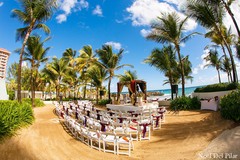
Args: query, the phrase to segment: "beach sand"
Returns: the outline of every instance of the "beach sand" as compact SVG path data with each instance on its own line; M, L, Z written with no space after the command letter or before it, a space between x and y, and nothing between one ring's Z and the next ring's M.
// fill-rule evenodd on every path
M219 135L225 130L233 128L234 122L222 119L219 112L209 111L182 111L177 115L172 112L168 113L166 117L166 121L159 130L154 130L151 134L151 140L139 141L134 141L134 147L131 157L123 155L115 155L111 153L104 153L91 148L77 140L69 134L65 127L60 124L58 118L54 113L54 105L47 105L42 108L34 108L35 120L34 124L27 128L25 128L19 131L18 135L6 140L0 144L0 159L3 160L90 160L88 159L98 160L102 159L106 160L110 159L114 160L129 159L154 160L158 159L165 160L191 160L199 158L200 153L208 154L203 151L209 145L211 141ZM235 136L239 138L239 135Z

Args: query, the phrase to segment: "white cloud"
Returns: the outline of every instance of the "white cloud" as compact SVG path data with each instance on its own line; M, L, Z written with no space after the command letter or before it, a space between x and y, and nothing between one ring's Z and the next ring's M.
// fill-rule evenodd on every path
M197 65L197 67L193 68L193 74L196 74L194 75L198 74L199 70L203 70L208 68L205 66L209 64L209 62L207 62L204 58L208 55L209 51L210 50L204 50L204 52L201 56L201 61L202 59L201 64Z
M165 2L176 5L178 9L178 10L182 10L186 5L186 0L164 0Z
M97 5L95 9L94 9L92 13L95 15L102 16L103 15L101 7L98 5Z
M87 1L85 0L58 0L59 8L60 10L64 12L64 13L61 14L56 17L58 23L61 23L67 20L67 16L73 12L71 11L78 11L85 8L88 8L88 4L89 5Z
M61 23L67 20L67 15L65 14L61 14L56 17L58 23Z
M150 30L142 29L140 32L143 37L145 37L152 31Z
M117 24L118 22L119 24L124 22L122 21L124 20L115 20Z
M3 6L4 3L2 2L0 2L0 7Z
M111 45L114 49L119 50L121 49L121 44L117 42L109 41L111 42L107 42L104 44L109 45Z
M133 4L125 10L130 13L130 15L129 19L133 20L132 21L132 25L135 26L148 26L159 16L161 16L161 13L169 13L176 12L179 16L180 18L184 19L186 16L178 11L173 5L169 5L170 1L168 1L169 3L165 2L161 2L158 0L134 0ZM193 20L192 19L188 19L188 20L185 27L187 31L189 31L194 29L197 27L197 23ZM175 3L180 4L180 3L183 4L183 2L179 1L179 3L178 3L174 1ZM173 0L171 2L171 4L173 3Z

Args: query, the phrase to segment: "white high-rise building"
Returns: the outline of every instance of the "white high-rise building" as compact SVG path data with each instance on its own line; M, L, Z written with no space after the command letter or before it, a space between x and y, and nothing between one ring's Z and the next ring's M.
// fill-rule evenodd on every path
M5 81L6 75L7 65L8 59L10 55L10 52L8 50L1 48L0 49L0 100L8 100L8 97L6 89L6 85Z

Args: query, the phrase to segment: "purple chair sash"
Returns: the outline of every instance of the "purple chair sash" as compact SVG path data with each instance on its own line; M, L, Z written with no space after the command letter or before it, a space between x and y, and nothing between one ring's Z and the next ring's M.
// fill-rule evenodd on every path
M127 118L119 117L118 116L119 122L119 123L123 123L123 120Z
M87 127L87 116L84 116L85 120L84 121L84 126Z
M68 111L69 113L68 109L69 110L67 107L66 111L67 117L68 115Z
M156 123L155 127L158 127L159 125L159 118L163 116L162 115L158 115L156 116L152 116L156 118Z
M75 115L75 116L78 121L78 112L76 110Z
M148 126L152 123L145 123L143 124L139 124L139 126L143 126L143 132L142 130L143 136L144 139L147 129L147 125Z
M87 116L90 117L90 112L91 111L87 110Z
M106 131L106 125L108 125L108 123L104 122L100 122L101 126L101 131L104 132Z

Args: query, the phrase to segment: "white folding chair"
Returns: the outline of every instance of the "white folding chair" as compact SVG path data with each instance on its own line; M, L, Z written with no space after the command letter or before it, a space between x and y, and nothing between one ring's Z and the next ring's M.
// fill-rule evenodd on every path
M139 136L140 141L143 140L150 140L151 132L151 124L150 120L141 120L138 124L138 131L140 135Z
M117 152L118 156L120 154L125 154L129 156L131 156L131 149L134 149L134 147L132 139L130 135L125 134L119 135L119 133L116 137L118 138L116 138L117 144Z
M110 152L115 154L117 153L116 150L117 148L116 135L115 133L111 133L101 132L101 138L103 142L103 151L106 152Z
M90 131L89 129L88 135L89 133L90 147L93 148L94 148L100 151L101 149L101 135L99 134L101 134L98 130L96 131ZM94 142L95 142L97 146L94 146Z

